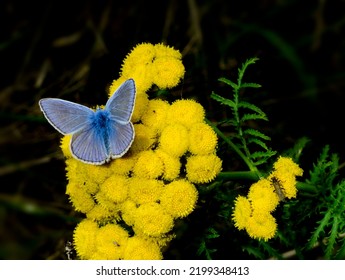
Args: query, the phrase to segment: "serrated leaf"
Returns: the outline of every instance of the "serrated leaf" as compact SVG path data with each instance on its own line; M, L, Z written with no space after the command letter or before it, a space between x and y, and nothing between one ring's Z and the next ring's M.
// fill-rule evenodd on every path
M266 121L268 120L266 116L261 115L257 114L244 114L242 118L241 117L240 121L243 122L250 120L257 120L261 119L262 120L266 120Z
M246 134L260 138L264 139L265 140L271 140L271 138L262 133L257 130L250 128L247 129L242 132L245 134Z
M247 141L250 143L254 143L258 145L263 148L263 149L268 150L268 147L267 146L264 142L259 139L255 138L252 138Z
M219 102L224 105L226 105L232 108L234 108L236 105L232 100L222 97L217 94L213 92L211 94L211 98Z
M261 86L260 84L254 83L243 83L242 85L241 83L241 88L260 88Z
M242 101L241 100L238 104L238 108L244 108L249 109L257 113L266 117L266 115L260 108L255 105L248 102Z
M219 78L218 81L220 81L229 85L233 88L236 89L238 89L238 85L230 80L223 77L221 78Z

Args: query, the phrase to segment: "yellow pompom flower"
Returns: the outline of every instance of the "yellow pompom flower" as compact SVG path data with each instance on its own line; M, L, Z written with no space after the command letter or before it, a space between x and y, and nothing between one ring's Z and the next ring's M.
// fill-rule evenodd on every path
M72 136L70 133L69 135L65 135L61 138L60 143L60 147L66 159L71 158L72 158L72 154L70 149L70 145Z
M136 153L147 150L152 147L155 143L157 139L157 135L154 129L143 124L134 124L135 133L135 137L132 145L130 149L131 152Z
M303 174L303 169L300 168L292 159L288 157L284 157L280 156L276 162L274 163L273 168L277 171L278 171L282 173L287 173L291 174L295 176L302 176Z
M98 193L94 195L94 197L97 203L106 209L106 210L114 212L119 211L119 204L116 203L109 199L106 193L102 191L99 191Z
M91 210L86 213L86 217L91 220L96 221L103 223L109 220L119 220L119 214L114 212L115 211L111 210L105 208L98 204L96 204Z
M80 173L82 168L86 174L87 174L88 178L98 184L102 184L111 174L111 170L107 164L101 165L95 165L83 163L81 163L80 167L78 170Z
M163 172L163 163L159 156L152 150L148 150L139 153L137 162L134 166L133 171L134 176L137 176L142 178L155 179L159 177Z
M171 105L167 113L167 122L170 123L179 123L183 125L187 128L191 128L194 124L199 123L204 121L205 113L204 108L197 102L193 100L187 100L189 99L185 100L178 100L171 104Z
M187 128L180 124L171 124L166 127L162 132L161 136L159 140L159 147L167 153L173 156L179 157L183 155L183 154L187 152L189 144L188 139L188 133Z
M186 169L186 175L188 180L193 183L207 183L213 180L220 172L222 168L222 162L220 158L214 154L208 155L201 155L191 156L187 158Z
M277 224L275 219L270 213L266 212L257 211L253 211L252 215L248 220L248 222L246 226L246 230L248 234L251 238L253 238L266 241L274 237L275 234L277 230Z
M241 230L247 227L247 225L252 213L252 210L250 202L246 197L239 195L235 200L235 204L233 213L232 214L232 219L235 223L235 227Z
M134 176L130 179L129 180L129 198L133 201L138 205L140 205L146 203L156 202L158 201L160 197L164 187L164 183L160 180L151 179L147 179Z
M163 163L164 169L162 177L165 180L171 181L175 179L179 176L181 167L181 162L179 158L180 157L176 157L172 156L165 152L161 149L156 149L155 151L158 156L159 156Z
M109 260L117 260L122 258L124 250L127 244L128 236L128 232L120 226L116 224L108 224L98 229L96 237L96 247L98 258Z
M271 212L275 210L279 203L279 198L276 194L274 188L271 183L268 179L263 178L251 185L250 190L249 188L248 198L251 203L253 210L256 211Z
M74 181L69 181L66 188L66 194L69 195L69 199L72 204L76 210L80 212L85 213L89 212L95 205L95 203L92 197L89 193L85 192L85 190L82 185L81 185Z
M136 87L141 91L146 91L152 86L153 74L151 69L152 67L152 62L155 57L155 50L153 45L148 43L144 43L136 46L126 57L123 62L121 72L121 76L126 78L126 79L130 78L134 79L136 83Z
M74 231L73 238L74 242L74 246L78 256L82 259L90 259L92 255L96 250L96 238L99 229L97 223L89 219L84 219L77 225Z
M128 182L126 177L119 175L113 175L104 181L100 188L100 191L104 193L107 198L111 201L117 203L119 203L123 201L127 198L128 190Z
M182 218L187 216L193 211L197 201L198 196L198 192L194 185L186 180L176 180L165 186L164 191L160 199L160 203L166 212L170 214L174 218Z
M216 134L212 128L208 124L204 123L196 123L190 128L189 135L189 151L194 154L197 155L202 155L209 154L214 152L216 148L218 139Z
M155 203L146 203L148 204L143 204L137 208L134 224L133 228L135 232L143 233L143 234L154 237L158 237L163 235L167 233L172 229L174 224L172 216L171 216L165 212L163 207L159 204Z
M119 207L121 215L122 220L128 225L131 226L133 226L136 218L137 205L136 204L134 201L128 199L119 205Z
M155 242L154 242L135 235L134 236L129 238L127 241L126 247L124 251L123 258L126 260L161 260L163 257L159 247Z
M164 57L168 57L178 59L176 60L181 60L182 58L182 54L177 50L162 43L154 44L155 54L157 58Z
M274 171L269 175L268 179L273 180L273 177L278 183L282 190L284 196L289 199L294 198L296 198L297 194L297 191L296 182L297 184L296 177L292 174L280 171Z
M157 85L159 88L163 89L167 88L171 88L177 85L185 73L185 69L183 65L181 60L176 59L172 57L157 57L152 64L152 73L153 83Z
M166 120L167 112L170 106L168 102L161 100L157 99L153 99L149 101L146 112L142 116L141 120L143 124L154 129L160 134L166 125Z
M113 160L109 163L109 167L111 174L114 174L127 176L132 170L136 161L136 158L127 154L125 156Z

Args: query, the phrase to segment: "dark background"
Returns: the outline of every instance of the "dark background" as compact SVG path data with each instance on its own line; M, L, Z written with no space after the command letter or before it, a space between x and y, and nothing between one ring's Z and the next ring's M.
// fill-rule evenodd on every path
M230 115L226 109L210 99L210 93L214 91L223 96L230 96L229 89L216 80L221 77L237 79L237 68L247 59L255 56L261 59L246 72L245 81L260 83L262 88L245 92L243 98L257 105L267 113L270 121L258 123L259 128L272 138L272 148L280 151L289 148L301 137L308 136L312 141L306 154L311 162L317 157L320 150L325 144L330 144L331 151L339 153L342 162L345 155L343 140L345 69L344 53L345 49L345 1L321 0L317 1L277 0L245 1L222 0L156 1L18 1L1 0L0 5L0 180L0 259L65 259L64 248L66 241L72 240L72 232L80 216L74 212L65 193L66 183L63 158L58 146L60 136L44 119L38 107L38 99L45 97L58 97L88 105L105 104L107 97L106 90L112 80L118 78L122 60L135 45L143 42L158 43L163 42L181 51L186 71L185 77L181 84L170 92L177 98L196 98L205 108L209 119L217 122ZM193 228L185 231L185 239L181 238L172 243L165 258L196 258L197 244L191 245L187 252L185 245L195 243ZM238 258L230 250L220 251L218 258ZM187 220L198 216L194 213Z

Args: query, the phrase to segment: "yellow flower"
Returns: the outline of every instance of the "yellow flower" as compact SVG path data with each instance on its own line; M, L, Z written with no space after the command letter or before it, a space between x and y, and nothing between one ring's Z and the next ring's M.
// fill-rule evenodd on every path
M167 122L170 123L179 123L183 125L187 128L191 128L194 124L199 123L204 121L205 113L204 109L200 104L193 100L178 100L171 104L171 105L167 113Z
M163 208L160 204L154 203L141 204L143 205L138 207L133 228L135 232L143 233L146 235L154 237L158 237L163 235L170 231L173 227L173 219L169 214L165 213Z
M133 201L128 199L128 200L125 201L120 205L119 206L121 214L121 216L123 220L127 225L132 226L134 225L136 215L137 207L136 203Z
M236 227L240 230L246 228L250 217L251 217L252 211L251 205L249 200L245 197L240 195L236 197L235 203L234 210L232 214L232 218L235 223L235 227Z
M146 112L142 116L141 120L143 124L154 129L160 134L166 125L166 122L167 112L170 106L168 102L162 100L156 99L154 99L149 101Z
M72 154L70 148L71 139L72 135L71 134L69 135L65 135L61 138L60 143L60 147L66 159L71 158L72 158Z
M151 150L147 151L140 152L138 156L138 159L133 169L133 173L135 177L136 176L143 178L154 179L159 177L163 172L163 162L155 152Z
M251 185L250 190L249 188L248 198L251 203L253 210L256 211L270 212L274 211L279 203L279 198L275 193L274 187L272 186L271 182L267 179L260 179L259 181Z
M97 223L93 221L88 219L84 219L77 225L74 231L74 235L73 236L75 249L77 253L78 256L82 259L89 259L92 255L96 249L96 242L95 242L97 234L99 229Z
M291 158L285 157L280 156L273 166L275 170L280 172L283 173L287 173L291 174L295 176L301 176L303 175L303 171Z
M135 235L135 236L129 238L127 242L126 247L124 251L123 258L126 260L161 260L163 257L159 247L157 244L151 241Z
M86 213L86 217L91 220L101 222L103 223L109 220L119 220L119 215L112 210L107 209L103 207L99 204L96 204L91 210Z
M162 43L158 43L160 44L155 44L154 47L156 54L155 54L157 58L164 57L169 57L174 58L178 60L182 59L182 53L181 55L180 51L176 50L172 47L167 46Z
M186 175L189 181L193 183L207 183L211 181L218 175L222 168L222 162L220 158L213 154L208 155L201 155L191 156L187 158L186 169Z
M162 178L166 180L171 181L175 179L179 176L181 167L181 162L179 158L177 157L172 156L160 149L156 149L155 151L162 161L164 166L164 169L163 173Z
M156 136L155 130L150 127L146 126L143 124L134 124L135 133L135 137L132 145L130 149L130 151L134 153L138 153L142 151L144 151L150 148L155 144L156 140Z
M132 170L136 161L136 158L127 154L125 156L113 160L109 163L109 167L111 174L124 175L129 175L129 174Z
M183 65L181 60L178 60L172 57L159 57L154 60L152 66L152 73L153 83L157 85L161 89L167 88L171 88L177 85L185 73L185 69Z
M258 240L262 239L266 241L274 236L277 230L277 224L275 219L270 213L266 212L257 211L253 211L252 215L248 220L248 222L246 226L246 230L248 234L251 238L260 239Z
M189 182L185 180L176 180L165 186L164 191L160 199L160 203L166 212L170 214L174 218L182 218L188 216L194 209L198 196L197 190L194 185Z
M208 125L205 123L195 123L191 128L189 132L189 151L194 154L198 155L202 155L209 154L214 152L217 144L217 136L213 129Z
M128 182L126 178L126 177L119 175L114 175L110 177L101 185L100 190L110 201L117 203L124 201L127 197L128 191Z
M98 258L110 260L117 260L123 258L123 252L127 244L128 236L128 232L120 226L116 224L108 224L98 229L95 242L96 243L96 247Z
M145 203L156 202L158 201L160 197L163 190L164 186L163 182L159 180L140 178L135 176L130 179L129 180L129 198L137 204L140 205Z
M161 136L159 140L159 147L167 153L173 156L174 156L178 157L183 155L188 149L189 144L188 139L188 132L186 128L182 125L180 124L174 124L167 126L162 132Z
M119 205L114 202L108 198L108 197L105 192L101 191L98 192L98 193L94 195L94 197L98 204L105 208L106 210L110 211L115 212L119 211Z
M80 212L85 213L89 212L95 205L95 203L92 197L89 193L85 192L85 190L82 185L81 185L74 181L69 181L66 188L66 194L69 195L69 199L73 205L76 210Z
M132 78L135 80L137 88L141 91L147 91L152 85L153 74L151 69L152 67L152 62L155 57L155 50L153 45L148 43L144 43L136 46L126 57L123 62L121 72L121 76L127 79Z
M87 175L89 180L90 180L96 183L97 184L102 184L111 174L111 170L107 164L101 165L94 165L83 163L81 161L81 163L77 171L77 173L81 172L85 172Z

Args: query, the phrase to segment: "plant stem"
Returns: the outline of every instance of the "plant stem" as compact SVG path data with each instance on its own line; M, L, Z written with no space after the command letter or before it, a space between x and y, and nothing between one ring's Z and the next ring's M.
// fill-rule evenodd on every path
M217 134L237 153L246 164L251 172L253 172L257 174L257 177L261 177L261 175L258 169L254 166L250 160L248 160L247 156L243 154L239 148L227 137L211 122L207 119L205 119L206 123L210 125Z
M252 171L231 171L227 172L220 172L217 177L217 179L225 180L223 179L230 180L243 180L243 179L247 180L256 181L260 179L260 178L256 172Z

